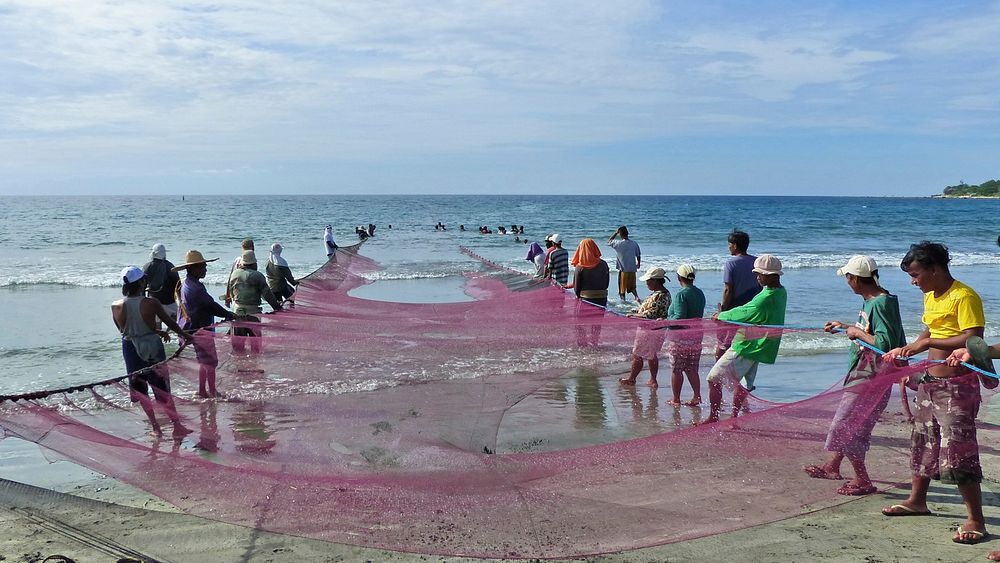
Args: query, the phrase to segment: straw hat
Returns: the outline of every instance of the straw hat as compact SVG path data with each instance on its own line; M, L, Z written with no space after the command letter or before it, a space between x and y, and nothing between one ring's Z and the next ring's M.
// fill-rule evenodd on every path
M185 263L176 266L172 268L172 271L176 272L194 265L216 261L219 258L205 259L201 252L194 250L189 250L185 255Z

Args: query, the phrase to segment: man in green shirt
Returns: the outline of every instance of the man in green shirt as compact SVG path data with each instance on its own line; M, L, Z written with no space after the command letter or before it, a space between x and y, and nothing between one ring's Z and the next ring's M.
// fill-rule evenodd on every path
M757 368L760 362L771 364L775 362L781 339L781 329L764 329L745 327L739 330L730 348L719 358L707 377L709 385L710 415L703 423L718 422L722 399L722 387L724 383L735 388L732 417L737 416L754 384ZM780 283L780 277L783 273L780 260L772 255L765 254L755 258L753 271L763 289L747 304L713 314L713 319L758 325L784 325L787 294L785 289ZM746 388L739 384L741 379L746 381Z
M832 422L825 446L832 456L824 465L808 465L802 469L812 478L841 480L840 467L845 457L850 460L856 477L836 490L841 495L867 495L877 491L867 472L865 458L870 445L872 430L888 403L892 387L888 384L865 384L873 379L882 366L879 354L857 342L863 342L882 351L905 346L906 342L897 298L879 285L877 263L870 256L858 255L851 258L836 274L844 276L851 290L864 299L857 323L849 326L839 321L829 321L824 327L827 332L844 332L851 341L849 366L840 402Z

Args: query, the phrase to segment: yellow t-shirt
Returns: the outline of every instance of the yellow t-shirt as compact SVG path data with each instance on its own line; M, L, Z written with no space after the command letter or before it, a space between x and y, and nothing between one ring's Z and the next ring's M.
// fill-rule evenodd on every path
M937 298L930 292L924 294L924 312L921 320L928 328L931 338L949 338L960 334L967 329L985 326L985 317L983 305L980 296L971 288L959 281L955 280L950 288L944 294Z

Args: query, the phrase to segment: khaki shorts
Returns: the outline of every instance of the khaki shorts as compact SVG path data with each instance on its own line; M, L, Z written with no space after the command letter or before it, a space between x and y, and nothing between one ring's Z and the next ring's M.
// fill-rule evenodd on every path
M753 391L754 383L759 362L740 356L730 348L717 361L707 376L708 382L717 382L732 385L740 384L740 380L745 380L747 389Z
M629 293L637 293L636 280L636 272L619 272L618 277L619 294L622 295Z

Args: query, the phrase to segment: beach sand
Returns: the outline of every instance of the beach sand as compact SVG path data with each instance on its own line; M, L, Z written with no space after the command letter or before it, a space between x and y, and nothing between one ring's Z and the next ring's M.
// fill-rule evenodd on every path
M411 554L337 544L266 532L182 514L166 503L139 490L65 461L49 462L34 445L15 439L0 440L0 455L5 459L0 477L0 561L35 562L59 553L78 561L118 561L120 557L182 562L390 561L395 562L472 561L461 557ZM709 561L736 559L743 561L982 561L990 549L1000 549L1000 540L987 541L975 546L953 544L952 530L964 520L965 510L956 487L934 482L928 499L935 516L888 518L880 514L881 507L906 499L907 488L891 488L879 494L849 500L841 505L763 525L689 541L619 553L581 558L589 562ZM988 525L1000 532L1000 466L992 450L982 452L985 475L984 502ZM502 426L498 444L517 444L523 440L516 423L508 430ZM599 380L605 393L613 393L616 387L610 377ZM595 441L612 437L606 431L581 433ZM640 399L650 394L640 386ZM825 457L817 452L817 462Z
M172 506L133 487L65 461L51 462L32 444L13 438L0 441L0 561L32 562L59 553L80 562L117 561L122 558L183 562L416 561L472 561L461 557L410 554L330 543L245 528L178 513ZM811 513L756 527L667 545L582 559L597 562L710 561L734 559L745 561L983 561L989 549L1000 549L1000 541L989 541L973 547L951 543L952 529L964 520L965 511L956 487L935 483L931 490L932 517L887 518L880 514L880 508L906 498L906 490L898 488ZM683 410L680 419L663 402L669 398L669 387L661 387L655 394L642 385L624 390L612 378L583 375L553 384L573 386L573 402L560 401L543 392L510 410L498 434L498 452L555 449L586 445L664 431L689 424L696 411ZM782 358L780 369L785 385L790 377L805 391L807 377L831 385L842 365L844 354ZM988 525L1000 532L1000 467L992 453L983 453L983 465L989 481L983 484ZM382 282L357 290L356 296L389 299L410 293L412 282ZM454 287L428 283L418 299L423 302L456 300L457 280ZM546 421L545 435L551 442L540 441L525 429L538 424L538 406L553 412L563 409L565 416ZM816 365L829 366L830 373L816 374ZM604 399L588 401L583 389ZM826 456L817 450L817 462Z

